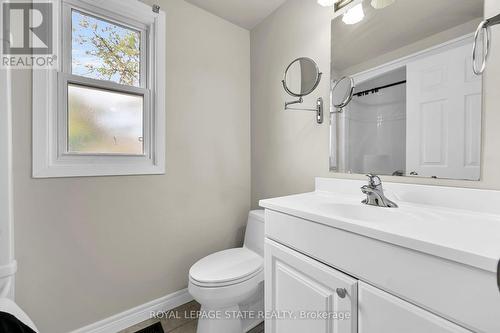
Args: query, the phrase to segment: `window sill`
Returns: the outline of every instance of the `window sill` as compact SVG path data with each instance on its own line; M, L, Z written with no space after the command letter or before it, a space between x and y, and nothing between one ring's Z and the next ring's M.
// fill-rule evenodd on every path
M122 164L97 164L73 165L66 165L62 164L43 167L37 168L39 167L34 166L33 174L33 178L55 178L78 177L112 176L148 175L158 175L165 174L165 168L157 165L131 164L132 163Z

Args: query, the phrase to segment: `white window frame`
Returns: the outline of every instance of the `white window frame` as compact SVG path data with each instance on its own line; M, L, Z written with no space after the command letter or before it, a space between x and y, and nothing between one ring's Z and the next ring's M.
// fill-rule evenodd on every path
M61 6L56 10L60 13L59 42L55 47L57 56L60 60L57 69L33 69L33 178L153 174L165 174L165 16L164 12L155 13L150 6L135 0L59 0ZM143 155L68 153L67 145L67 83L143 96L143 122L144 130L143 137L144 151ZM139 31L141 35L141 54L140 85L136 87L71 74L71 13L73 9L89 15Z

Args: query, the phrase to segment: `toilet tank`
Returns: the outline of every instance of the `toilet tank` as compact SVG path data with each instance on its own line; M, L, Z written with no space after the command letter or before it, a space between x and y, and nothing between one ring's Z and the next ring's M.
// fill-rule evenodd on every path
M246 230L245 235L244 246L264 257L264 210L253 210L249 212Z

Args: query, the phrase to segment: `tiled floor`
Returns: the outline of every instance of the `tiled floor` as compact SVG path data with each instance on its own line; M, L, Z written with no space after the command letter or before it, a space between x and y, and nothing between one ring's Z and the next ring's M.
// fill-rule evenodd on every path
M165 333L196 333L197 325L197 320L190 317L189 314L200 309L200 305L194 301L177 308L168 313L165 318L159 319L151 319L132 327L117 333L134 333L154 324L157 322L161 322L163 329ZM247 333L264 333L264 325L261 324Z

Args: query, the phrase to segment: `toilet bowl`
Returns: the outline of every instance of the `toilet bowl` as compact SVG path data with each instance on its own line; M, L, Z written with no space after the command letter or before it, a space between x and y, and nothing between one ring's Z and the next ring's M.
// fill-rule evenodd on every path
M260 210L249 211L249 213L245 236L244 246L240 248L235 248L218 252L201 259L191 267L189 274L189 292L197 302L201 304L201 310L198 323L197 333L245 333L263 321L262 315L264 310L264 267L263 263L264 245L264 211Z

